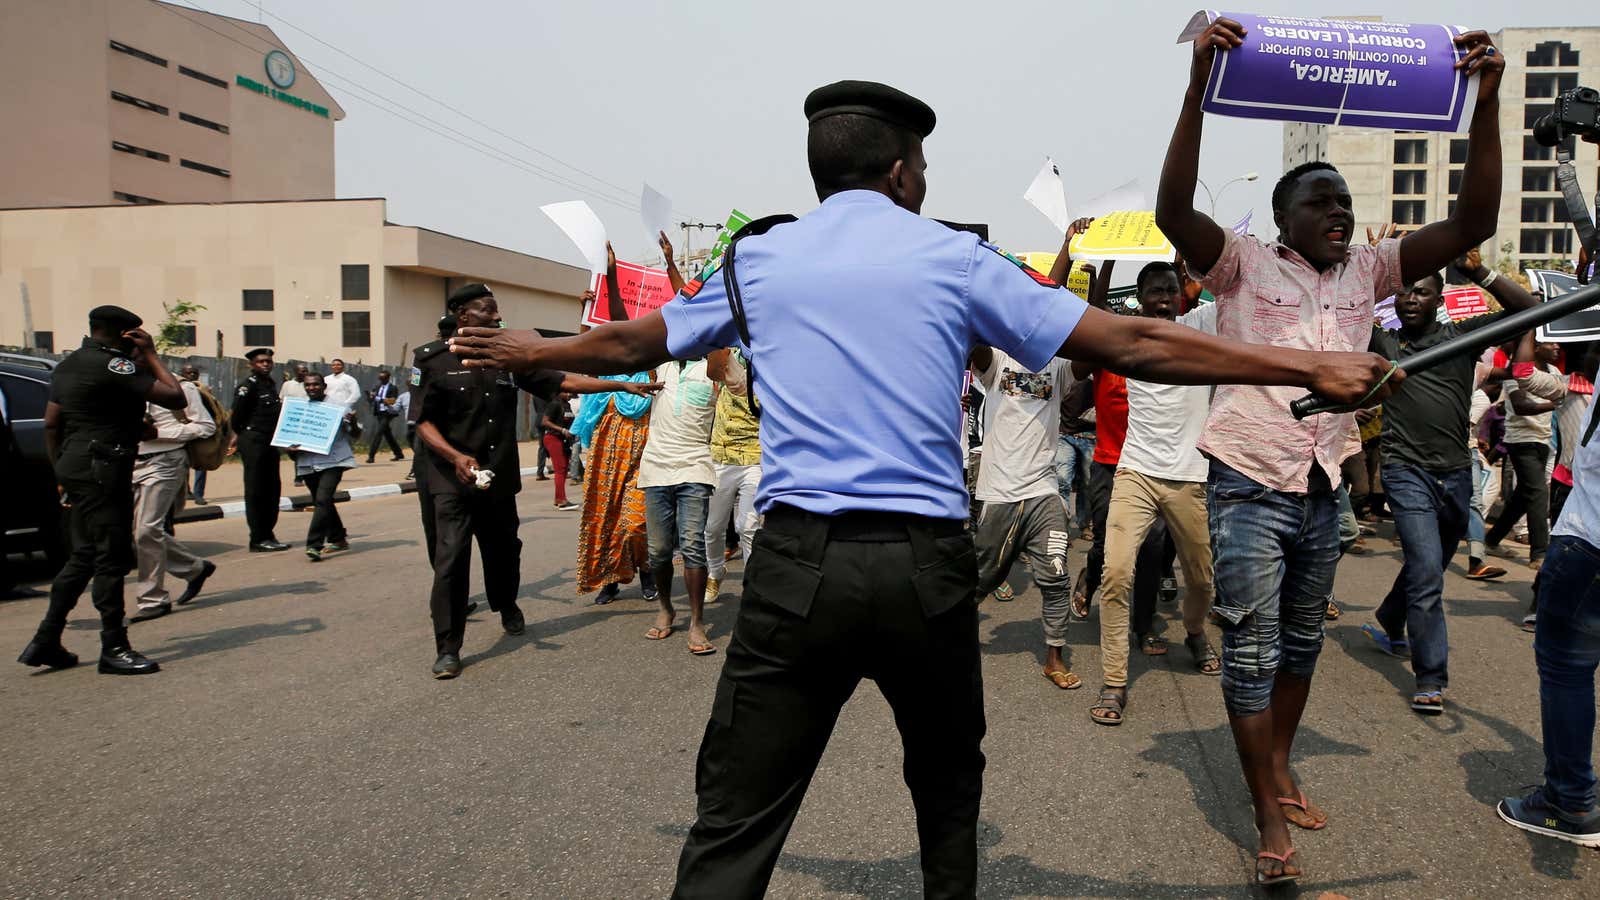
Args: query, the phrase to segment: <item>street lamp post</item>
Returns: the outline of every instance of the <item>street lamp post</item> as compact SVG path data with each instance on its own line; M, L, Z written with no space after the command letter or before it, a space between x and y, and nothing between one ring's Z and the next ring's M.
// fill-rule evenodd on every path
M1196 179L1200 187L1206 191L1210 205L1210 214L1214 220L1216 213L1216 201L1228 187L1237 182L1253 182L1259 179L1259 173L1252 171L1233 178L1223 184L1214 195L1202 179Z

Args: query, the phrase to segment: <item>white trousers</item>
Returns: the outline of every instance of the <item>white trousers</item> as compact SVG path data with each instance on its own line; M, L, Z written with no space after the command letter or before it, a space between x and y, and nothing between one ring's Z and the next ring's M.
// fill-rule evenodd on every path
M710 500L705 537L708 573L709 578L721 579L725 572L726 532L730 514L734 515L734 526L739 535L739 541L744 560L749 560L754 533L760 526L760 519L755 510L755 498L761 475L761 467L757 465L744 466L725 464L715 464L717 482Z

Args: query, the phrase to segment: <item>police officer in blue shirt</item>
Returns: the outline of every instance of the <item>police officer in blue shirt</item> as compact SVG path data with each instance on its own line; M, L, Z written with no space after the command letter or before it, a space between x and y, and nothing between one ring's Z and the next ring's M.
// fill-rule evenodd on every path
M797 221L752 223L726 253L720 272L687 288L658 313L566 338L546 339L533 332L463 329L451 344L466 363L522 371L545 367L591 372L632 371L738 344L745 351L760 421L763 473L756 506L766 517L746 566L744 595L698 758L698 815L680 859L675 897L760 897L841 708L864 677L875 681L895 713L905 749L904 776L915 805L926 896L971 898L976 892L976 838L985 734L975 592L976 568L959 452L959 390L968 353L976 345L996 346L1032 370L1058 355L1085 359L1146 380L1188 383L1228 381L1306 386L1343 401L1359 400L1379 381L1388 365L1375 354L1317 354L1226 342L1163 320L1102 313L984 242L919 215L926 190L922 142L936 123L931 108L892 87L840 81L807 97L809 167L822 205Z

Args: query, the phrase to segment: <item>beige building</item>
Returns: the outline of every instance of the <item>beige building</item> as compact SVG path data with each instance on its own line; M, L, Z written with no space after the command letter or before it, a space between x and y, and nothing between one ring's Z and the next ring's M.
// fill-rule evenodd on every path
M1520 260L1575 259L1579 247L1556 182L1555 150L1539 146L1530 135L1533 122L1552 110L1555 96L1578 85L1600 88L1600 27L1506 29L1493 36L1508 62L1500 93L1503 166L1499 227L1493 243L1482 248L1488 260L1499 260L1504 243L1511 243L1511 255ZM1465 134L1379 131L1286 122L1283 139L1284 170L1308 160L1331 161L1345 177L1354 198L1358 227L1393 222L1405 231L1449 215L1460 189L1467 144ZM1600 168L1594 144L1576 143L1575 163L1580 183L1592 205L1595 198Z
M345 112L267 26L148 0L4 0L0 26L0 112L0 208L171 202L216 202L245 200L324 199L334 197L334 124Z
M296 359L338 358L372 364L408 364L408 349L433 338L449 292L466 281L484 281L494 289L507 326L575 334L589 277L587 270L427 230L387 222L383 198L321 201L138 205L0 211L0 343L72 350L86 331L87 311L100 304L118 304L141 314L151 332L164 319L163 304L182 299L201 304L190 341L196 353L238 356L253 346L268 346Z

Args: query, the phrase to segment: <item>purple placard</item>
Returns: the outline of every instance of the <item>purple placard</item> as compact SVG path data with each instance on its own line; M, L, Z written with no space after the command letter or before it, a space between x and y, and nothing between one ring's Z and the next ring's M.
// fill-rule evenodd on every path
M1467 29L1447 25L1349 21L1205 11L1196 14L1179 40L1191 40L1220 15L1243 24L1246 34L1241 47L1217 54L1202 107L1207 112L1239 117L1400 130L1464 132L1475 108L1476 85L1452 67L1461 56L1452 39Z
M1381 328L1386 330L1399 328L1401 323L1395 311L1394 306L1396 299L1393 295L1376 303L1374 307L1374 316Z

